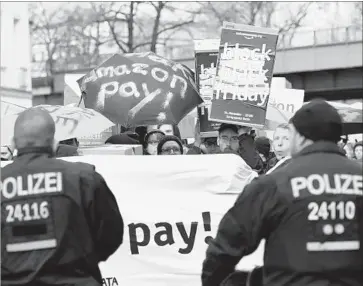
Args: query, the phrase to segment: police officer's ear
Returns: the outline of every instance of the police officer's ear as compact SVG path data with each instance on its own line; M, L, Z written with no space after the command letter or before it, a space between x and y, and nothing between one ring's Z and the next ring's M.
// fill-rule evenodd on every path
M14 138L14 136L11 140L11 148L13 152L15 149L17 149L16 146Z
M52 149L54 153L55 155L56 153L58 148L59 142L58 140L54 139L53 140Z
M17 152L18 152L14 138L12 138L11 143L11 145L9 147L12 153L12 159L17 156Z

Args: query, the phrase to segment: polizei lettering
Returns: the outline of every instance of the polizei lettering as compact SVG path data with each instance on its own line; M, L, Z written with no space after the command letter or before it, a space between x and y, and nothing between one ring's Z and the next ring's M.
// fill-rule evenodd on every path
M333 194L339 194L354 195L363 196L362 183L362 175L340 174L329 175L327 174L313 174L306 177L295 177L290 180L293 196L296 198L302 196L310 194L312 195Z
M4 179L1 186L1 190L3 198L8 199L14 198L18 196L20 197L32 195L36 195L46 193L54 193L63 191L63 186L62 182L63 180L61 172L48 172L44 173L29 174L25 176L9 177Z

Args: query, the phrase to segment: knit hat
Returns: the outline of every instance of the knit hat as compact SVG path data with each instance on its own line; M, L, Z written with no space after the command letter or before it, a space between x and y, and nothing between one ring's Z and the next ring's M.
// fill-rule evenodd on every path
M165 143L169 141L173 141L177 142L181 150L181 154L183 154L183 146L181 140L177 137L173 135L168 135L170 136L166 136L161 139L157 147L157 152L159 156L162 152L162 148Z
M330 141L336 143L340 141L340 137L342 134L342 120L337 110L331 105L325 101L320 99L316 99L302 106L290 120L298 132L306 138L311 140L315 142L318 141Z
M270 140L266 137L259 137L255 139L255 144L257 151L265 156L266 159L269 156L271 144L270 145Z
M122 133L120 134L114 135L110 137L106 140L105 144L114 144L131 145L138 145L140 144L138 140L134 139L132 135L126 133Z

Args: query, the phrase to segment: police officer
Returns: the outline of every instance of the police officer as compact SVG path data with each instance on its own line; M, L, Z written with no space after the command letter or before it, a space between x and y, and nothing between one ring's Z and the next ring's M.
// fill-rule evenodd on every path
M263 285L274 286L323 286L327 285L334 286L342 285L355 286L363 285L363 208L362 167L355 162L346 158L337 144L342 133L342 123L338 112L326 102L321 100L314 100L299 109L290 121L291 133L291 152L293 157L289 164L273 172L269 175L260 177L247 186L234 205L227 213L220 223L216 238L210 242L203 265L202 278L203 286L219 285L234 269L240 259L256 250L262 239L266 240L264 259Z
M57 285L93 286L102 285L102 277L98 266L99 262L104 261L118 249L122 242L123 236L123 221L115 198L102 176L96 172L94 166L82 163L71 163L53 158L55 154L56 144L54 139L55 131L55 125L51 116L45 111L35 108L22 112L16 120L14 134L14 144L19 153L12 163L1 169L1 205L2 211L1 222L2 226L1 241L2 250L1 265L1 277L2 285L24 285L28 286Z

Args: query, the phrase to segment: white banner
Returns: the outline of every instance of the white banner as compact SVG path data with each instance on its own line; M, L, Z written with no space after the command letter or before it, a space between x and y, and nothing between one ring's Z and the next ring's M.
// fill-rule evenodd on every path
M124 221L125 226L124 243L108 261L100 265L104 280L104 285L143 286L201 286L201 271L207 245L206 241L211 236L215 236L218 225L223 215L234 203L238 194L242 191L245 185L257 175L244 162L240 157L231 154L221 155L187 156L97 156L67 157L67 161L80 161L94 164L98 172L102 174L115 195ZM263 242L255 253L243 259L237 269L251 270L254 266L263 264Z
M281 88L271 88L268 105L267 108L265 126L263 129L266 133L269 138L272 139L272 135L278 125L283 123L287 123L297 110L301 108L304 102L304 90L291 89Z

